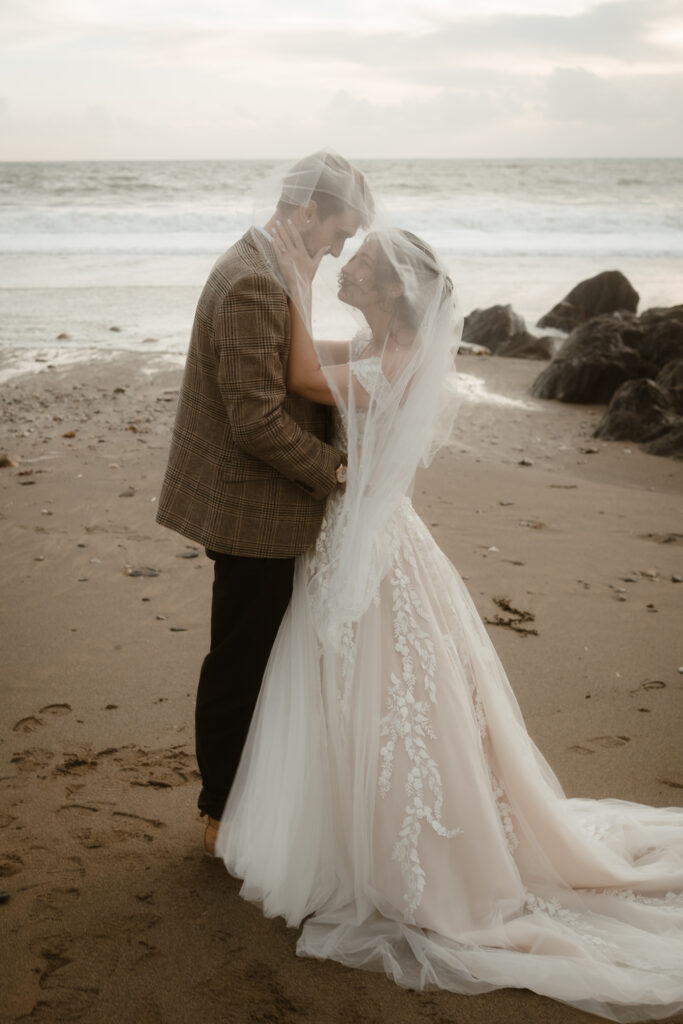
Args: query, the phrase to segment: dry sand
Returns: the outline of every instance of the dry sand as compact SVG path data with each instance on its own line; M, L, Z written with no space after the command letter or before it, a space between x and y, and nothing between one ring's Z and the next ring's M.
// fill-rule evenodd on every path
M4 385L5 425L0 447L20 457L19 467L0 469L3 715L0 883L11 895L0 909L2 940L1 1021L180 1024L206 1020L255 1024L548 1022L572 1024L596 1019L525 991L507 990L477 997L403 991L384 977L294 957L297 933L238 897L239 883L201 852L202 829L195 807L198 784L193 754L193 696L198 670L208 643L211 567L203 552L153 522L181 371L131 356L21 377ZM533 734L570 795L612 796L666 806L683 802L680 744L683 697L682 585L671 578L683 575L683 466L625 444L594 441L590 434L601 410L528 400L525 394L541 363L463 356L459 369L480 379L477 386L521 403L465 400L451 445L418 480L414 503L465 578L484 618L504 614L494 597L532 614L538 634L523 636L504 626L489 626ZM157 569L159 576L129 575L139 569Z

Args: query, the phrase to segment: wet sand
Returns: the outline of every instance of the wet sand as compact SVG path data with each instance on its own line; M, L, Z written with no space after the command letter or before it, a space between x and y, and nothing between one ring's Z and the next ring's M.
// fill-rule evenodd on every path
M526 991L508 990L472 997L401 990L385 977L294 957L297 933L238 897L239 883L202 853L193 744L193 695L200 663L208 644L211 564L192 543L156 525L154 516L180 378L179 369L131 355L14 378L2 386L3 424L0 449L17 457L18 466L0 469L0 504L3 682L0 884L11 896L0 909L3 974L1 1021L181 1024L202 1020L256 1024L263 1022L432 1024L529 1021L565 1024L596 1019ZM570 795L611 796L661 805L683 805L683 772L680 755L683 691L681 630L683 558L683 465L639 452L637 446L591 438L601 409L529 400L525 392L543 363L462 356L458 368L470 377L451 445L417 479L415 505L466 580L483 617L513 622L489 626L531 731ZM517 624L538 634L520 634L503 603L533 616Z

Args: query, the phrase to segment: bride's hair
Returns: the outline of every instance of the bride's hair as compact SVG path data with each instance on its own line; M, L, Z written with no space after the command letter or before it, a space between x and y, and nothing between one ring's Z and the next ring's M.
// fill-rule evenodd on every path
M330 151L321 151L304 158L296 163L285 175L277 208L284 215L288 215L311 200L316 202L320 219L324 220L331 215L342 213L350 208L359 215L363 227L367 228L374 217L374 201L367 181L363 173L338 154Z
M442 282L444 292L442 302L452 294L453 288L451 278L443 272L431 247L412 232L402 229L389 232L377 232L369 237L378 242L375 266L375 281L378 291L386 291L393 285L401 285L401 294L393 300L393 315L412 330L418 329L428 305L433 299L435 286Z

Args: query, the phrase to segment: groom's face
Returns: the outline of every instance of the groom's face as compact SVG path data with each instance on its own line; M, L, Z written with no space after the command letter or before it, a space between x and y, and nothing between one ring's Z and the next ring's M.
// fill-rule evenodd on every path
M353 210L346 210L337 214L331 214L321 221L318 216L317 210L313 210L310 224L306 224L304 229L301 233L304 244L309 255L313 256L324 247L329 247L329 253L335 257L340 255L347 240L355 235L360 226L360 217Z

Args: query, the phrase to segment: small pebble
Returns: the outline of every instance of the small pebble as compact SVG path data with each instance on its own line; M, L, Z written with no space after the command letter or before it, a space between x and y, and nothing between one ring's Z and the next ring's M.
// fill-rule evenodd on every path
M164 621L168 618L166 616L162 615L156 615L156 619L159 621Z
M34 560L40 562L45 560L45 556L41 555L34 557Z
M78 580L80 582L87 582L89 578L85 577L79 577Z
M533 462L529 459L525 457L525 458L520 459L518 464L522 466L526 466L528 467L533 466Z
M499 552L499 548L496 546L490 546L487 550L490 552Z
M187 631L187 627L170 627L170 631L176 632Z
M119 493L119 498L126 498L131 497L135 495L135 488L130 487L125 490Z
M679 583L683 582L683 576L679 575L672 575L671 580L671 581L675 583Z

